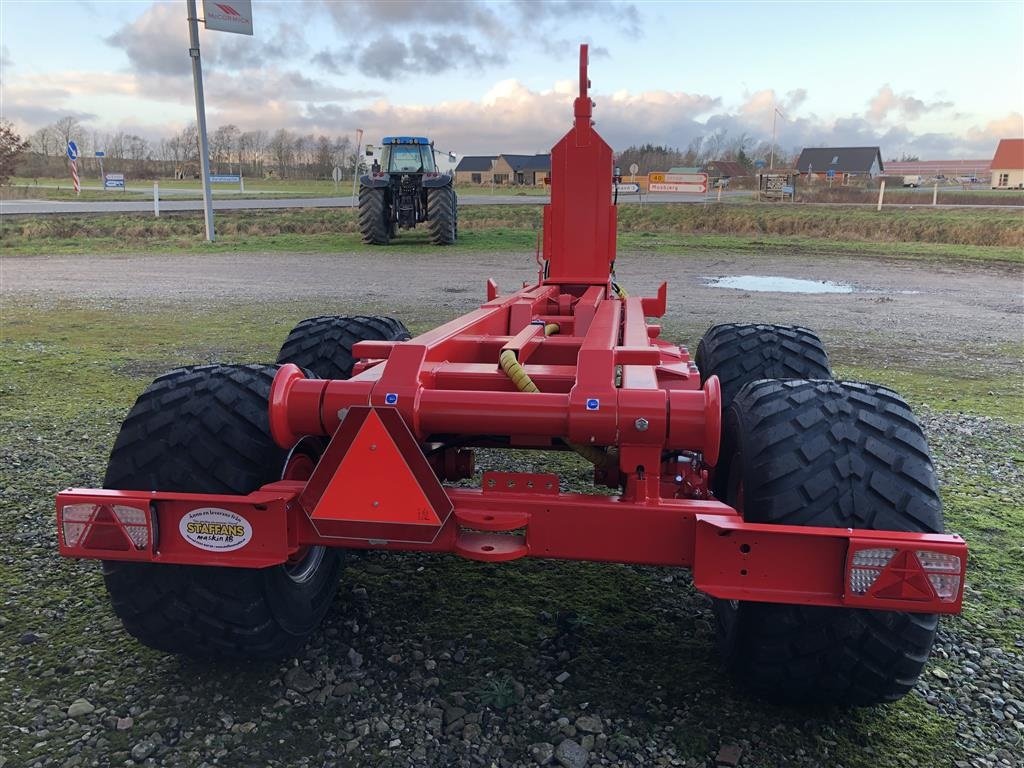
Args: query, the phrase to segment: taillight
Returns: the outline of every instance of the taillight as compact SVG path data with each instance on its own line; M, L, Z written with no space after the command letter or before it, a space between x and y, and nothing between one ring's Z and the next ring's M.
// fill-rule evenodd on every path
M940 600L944 602L953 602L959 593L961 582L962 563L960 557L955 555L927 550L917 550L916 554L917 558L927 575L928 579Z
M69 549L104 550L123 551L133 547L140 550L150 548L152 541L152 527L148 509L118 504L111 505L88 503L77 503L62 506L61 511L61 531L65 547Z
M959 556L947 552L923 549L899 549L891 547L858 548L851 553L848 568L848 590L854 596L897 600L954 602L958 599L962 583L963 561Z
M865 595L877 580L882 570L889 564L896 553L895 548L872 548L858 550L853 554L849 578L849 587L851 592L858 595Z

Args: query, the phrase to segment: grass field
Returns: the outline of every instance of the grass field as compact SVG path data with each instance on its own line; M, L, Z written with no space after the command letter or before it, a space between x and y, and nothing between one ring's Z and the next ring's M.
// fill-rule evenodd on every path
M151 200L153 192L153 181L127 178L127 190L103 190L98 177L83 177L81 181L82 189L79 195L75 194L70 177L36 179L14 176L6 186L0 186L0 199L84 200ZM211 189L215 198L229 198L234 199L279 197L283 198L348 196L352 195L352 180L348 179L335 185L334 181L250 178L244 178L245 191L240 193L238 184L212 184ZM543 187L488 185L456 185L458 194L538 196L548 194L548 189ZM159 179L159 187L162 197L175 200L188 199L202 199L202 184L197 180Z
M686 247L723 248L755 252L761 250L865 254L889 257L1024 262L1024 217L1010 210L891 210L880 213L860 208L811 209L797 206L751 205L708 206L683 204L619 208L620 247L624 250L685 251ZM248 250L348 251L361 249L354 213L348 209L301 209L259 212L233 211L216 214L217 241L212 245L204 242L202 216L197 212L167 214L157 219L147 214L8 216L0 220L0 254L41 254L105 252L196 252ZM530 206L464 206L460 211L460 235L456 250L533 250L541 222L541 208ZM423 247L428 240L422 230L400 234L391 247Z

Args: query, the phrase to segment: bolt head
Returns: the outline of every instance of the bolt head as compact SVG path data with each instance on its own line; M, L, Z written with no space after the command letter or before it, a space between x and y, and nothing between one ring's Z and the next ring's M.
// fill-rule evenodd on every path
M649 421L645 418L642 417L635 420L635 427L637 430L642 432L647 430L649 426Z

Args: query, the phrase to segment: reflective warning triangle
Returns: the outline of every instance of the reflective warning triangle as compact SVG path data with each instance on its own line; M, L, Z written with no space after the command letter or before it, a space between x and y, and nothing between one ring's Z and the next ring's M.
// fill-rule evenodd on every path
M904 550L898 553L883 570L871 590L872 595L881 598L912 600L933 600L935 596L922 566L911 551Z
M300 497L313 525L321 535L329 537L431 542L450 515L453 505L398 411L391 408L356 407L351 409L339 427Z

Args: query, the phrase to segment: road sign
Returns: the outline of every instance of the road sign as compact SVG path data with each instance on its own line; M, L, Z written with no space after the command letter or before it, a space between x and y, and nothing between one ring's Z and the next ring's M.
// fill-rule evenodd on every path
M335 166L332 172L332 176L333 180L336 184L340 182L342 178L342 170L339 166Z
M67 144L66 151L68 158L73 161L78 159L79 154L78 147L74 141L69 140Z
M240 175L236 174L210 174L210 183L229 183L236 184L240 183Z
M252 8L251 0L204 0L203 4L204 12L204 22L206 29L249 35L253 35Z
M104 189L125 189L125 178L124 174L118 173L108 173L104 175Z
M105 157L105 151L100 150L96 150L98 151L95 151L94 156L98 158L102 158Z
M636 194L640 192L640 185L636 183L620 183L617 187L618 192L624 194Z
M638 164L634 163L632 163L629 168L630 174L635 175L639 172L639 168Z
M826 175L828 179L832 179L834 178L836 174L835 169L828 169Z
M648 187L648 192L670 192L685 193L704 194L707 190L706 183L657 182L651 182Z

